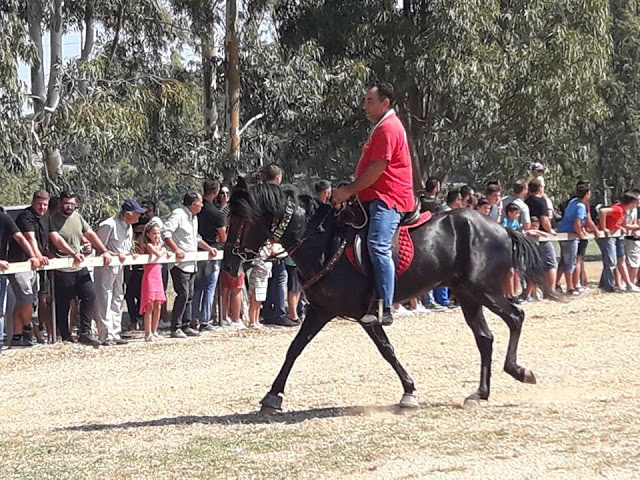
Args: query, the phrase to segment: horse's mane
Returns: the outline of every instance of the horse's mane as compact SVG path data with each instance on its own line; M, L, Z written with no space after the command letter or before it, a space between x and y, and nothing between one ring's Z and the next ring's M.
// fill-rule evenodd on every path
M239 181L230 198L230 211L232 215L250 220L255 221L263 215L267 213L276 218L280 218L284 216L288 201L292 201L297 205L295 192L291 190L284 190L278 186L270 184L261 183L249 186L244 183Z

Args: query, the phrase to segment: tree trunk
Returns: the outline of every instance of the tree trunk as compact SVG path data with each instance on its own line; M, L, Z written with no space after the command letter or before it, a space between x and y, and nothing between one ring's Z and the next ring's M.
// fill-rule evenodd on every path
M89 60L95 41L95 32L94 9L95 0L87 0L84 17L85 31L85 39L81 54L80 61L81 65L86 64ZM81 94L86 95L87 93L88 82L86 78L86 73L82 74L83 79L80 80L79 87Z
M47 95L46 104L44 108L46 113L43 125L46 128L50 122L51 117L59 105L60 97L60 85L62 69L62 45L63 27L62 20L63 0L54 0L51 20L50 33L51 60Z
M412 157L413 180L414 190L420 190L424 188L425 180L429 173L429 169L430 165L425 165L425 153L423 133L424 129L423 125L426 119L426 111L424 97L415 83L410 88L408 94L408 134L414 151Z
M237 0L227 0L226 5L226 32L225 41L226 75L227 109L229 136L229 148L228 150L232 160L238 164L240 157L239 118L240 82L239 59L239 41L237 32L238 16L238 11Z
M113 41L111 47L106 68L106 72L108 72L110 68L112 62L115 55L116 50L119 43L120 36L123 26L125 14L126 12L127 0L122 0L119 8L118 15L117 23Z
M203 35L201 39L203 74L203 105L204 123L205 131L209 132L211 136L216 139L219 138L218 123L218 114L215 100L216 86L217 88L214 65L213 35L207 36Z
M31 91L34 115L37 116L41 114L46 98L45 84L43 62L44 55L43 52L42 31L41 27L43 14L41 0L29 0L27 6L27 16L29 28L29 33L31 40L35 46L37 51L37 58L34 59L30 69L31 85Z

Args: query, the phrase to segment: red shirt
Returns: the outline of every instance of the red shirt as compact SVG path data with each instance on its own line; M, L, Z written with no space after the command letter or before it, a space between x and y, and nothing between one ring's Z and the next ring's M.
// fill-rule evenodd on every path
M620 229L624 224L626 212L620 203L615 203L611 208L612 211L607 215L606 222L605 226L608 230L613 231Z
M415 201L413 192L412 177L412 166L409 147L405 130L401 122L393 111L375 128L375 129L363 147L361 156L356 168L355 177L358 178L372 162L383 160L387 162L387 166L378 179L369 187L359 192L358 197L362 203L378 199L382 200L390 208L396 208L398 212L408 212L413 210Z

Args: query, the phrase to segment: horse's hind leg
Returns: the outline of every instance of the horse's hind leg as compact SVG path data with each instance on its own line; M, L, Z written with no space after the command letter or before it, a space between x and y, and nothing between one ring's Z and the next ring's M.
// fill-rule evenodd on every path
M481 362L480 383L477 391L472 394L465 399L465 403L480 400L488 400L490 393L490 389L493 335L487 324L482 311L482 305L478 299L472 294L465 290L453 289L454 293L462 309L465 320L473 332L477 346L480 352Z
M415 396L415 386L412 379L396 357L395 352L383 328L379 324L371 327L363 327L373 341L385 360L390 364L398 376L402 384L404 391L403 396L399 404L400 407L407 408L417 408L419 404Z
M288 349L285 360L269 392L261 401L262 408L261 411L266 411L281 410L283 399L281 395L284 391L285 386L287 379L296 360L304 349L321 329L331 320L331 315L312 306L310 306L305 319L298 332Z
M494 294L483 292L483 304L494 313L503 319L510 330L510 334L507 352L505 360L504 369L507 373L520 382L532 384L536 384L536 378L533 372L517 364L517 353L519 341L525 316L524 311L511 303L503 296L498 294Z

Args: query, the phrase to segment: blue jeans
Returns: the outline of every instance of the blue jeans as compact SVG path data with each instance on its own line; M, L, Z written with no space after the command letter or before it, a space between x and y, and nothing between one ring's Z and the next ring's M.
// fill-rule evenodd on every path
M368 236L368 251L372 262L374 281L377 297L382 299L384 308L390 308L393 302L395 282L395 267L393 262L391 249L393 237L401 220L401 214L394 209L389 209L382 200L374 200L369 205L370 222Z
M433 292L433 296L436 302L441 305L447 307L451 304L449 292L449 287L436 287Z
M578 245L578 239L574 239L572 240L562 241L558 242L560 246L560 251L561 253L558 268L562 268L565 273L569 274L573 274L576 266L577 255Z
M207 325L211 320L212 307L215 295L215 290L220 270L220 266L221 262L217 259L198 263L198 269L195 280L193 301L192 306L192 318L194 321L199 320L200 325Z
M615 288L615 274L617 262L616 247L616 238L605 238L596 238L596 242L601 252L603 265L601 276L599 282L599 288L609 292L613 292Z
M266 300L263 304L262 311L262 317L266 320L275 320L286 316L285 303L285 298L287 290L287 274L285 262L282 261L273 263L271 276L268 281Z

